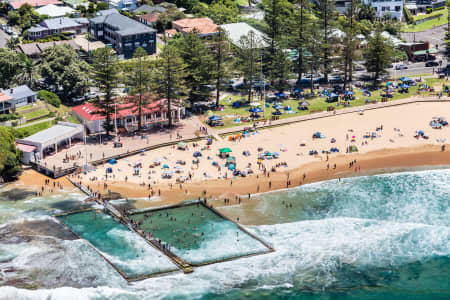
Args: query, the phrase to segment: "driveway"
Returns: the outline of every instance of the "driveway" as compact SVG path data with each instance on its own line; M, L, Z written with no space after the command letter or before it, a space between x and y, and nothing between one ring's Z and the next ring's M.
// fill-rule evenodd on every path
M419 32L412 32L408 33L408 32L401 33L401 37L405 39L408 42L412 42L417 41L415 42L424 41L429 41L433 48L434 47L438 44L439 50L443 50L445 43L445 39L446 25L444 25L427 30Z
M10 36L2 30L0 28L0 48L5 48L7 44L7 42L10 38Z

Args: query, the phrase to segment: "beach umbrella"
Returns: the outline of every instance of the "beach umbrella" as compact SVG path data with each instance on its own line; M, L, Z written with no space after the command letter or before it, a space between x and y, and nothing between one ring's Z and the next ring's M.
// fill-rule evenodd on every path
M117 163L117 160L113 159L111 159L108 161L110 162L108 163L113 165Z
M345 91L345 95L352 95L355 93L352 91Z
M332 93L328 96L332 98L334 97L336 97L339 96L335 93Z
M256 107L254 112L259 113L264 111L262 109L258 107L257 109Z
M393 85L393 83L391 82L387 82L386 85L387 87L391 85Z
M233 151L229 148L222 148L218 150L220 151L218 152L223 153L230 153Z
M252 113L256 111L256 108L250 108L249 111L250 112Z
M163 167L163 169L168 169L170 167L166 164L164 164Z
M202 155L202 153L198 151L197 151L193 153L193 156L196 157L201 157Z
M294 88L293 91L297 93L299 93L303 91L302 88L296 87L298 88Z
M257 107L261 105L261 104L256 102L252 102L251 101L250 106L255 107Z
M303 106L305 107L310 105L311 104L306 101L303 101L298 105Z
M274 105L273 108L277 110L284 108L280 105L278 104L276 105Z
M278 92L280 93L275 93L275 97L276 96L280 98L286 98L286 94L282 92Z

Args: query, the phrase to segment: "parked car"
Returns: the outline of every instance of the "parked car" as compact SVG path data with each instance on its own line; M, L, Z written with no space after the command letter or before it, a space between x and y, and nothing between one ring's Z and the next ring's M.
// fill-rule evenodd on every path
M76 97L72 98L72 102L81 102L85 100L84 96L78 96L80 97Z
M397 70L402 70L407 69L409 68L405 65L399 64L400 65L396 65L395 68Z
M428 61L425 63L425 67L432 67L439 66L439 63L434 61Z
M6 26L5 31L7 34L12 34L13 30L10 26Z
M19 38L19 34L15 32L12 33L12 38L17 39Z

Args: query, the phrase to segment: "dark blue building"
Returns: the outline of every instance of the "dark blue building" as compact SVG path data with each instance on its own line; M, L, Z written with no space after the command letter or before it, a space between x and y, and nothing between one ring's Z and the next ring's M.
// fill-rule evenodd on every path
M92 36L109 44L116 50L119 55L123 55L125 59L132 57L135 51L139 46L146 50L149 55L156 53L156 30L144 25L139 22L122 15L116 9L110 9L98 12L96 17L89 20L89 31Z

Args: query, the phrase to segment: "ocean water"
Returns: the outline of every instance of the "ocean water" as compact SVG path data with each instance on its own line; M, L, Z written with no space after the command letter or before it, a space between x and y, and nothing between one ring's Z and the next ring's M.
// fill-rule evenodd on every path
M79 269L71 283L67 280L62 284L31 290L9 286L0 286L0 299L238 299L450 299L450 170L432 170L426 171L387 174L375 176L345 179L341 182L329 181L307 185L292 190L262 195L243 209L227 208L230 214L252 217L258 220L257 225L246 227L277 249L272 253L196 268L193 274L176 274L144 280L129 285L120 281L115 274L102 267L102 261L90 258L89 264L99 269ZM3 249L14 249L17 254L23 245L0 239ZM81 279L91 275L96 281L90 284ZM63 241L75 249L78 241ZM20 253L12 262L22 257ZM83 262L84 255L78 258Z

